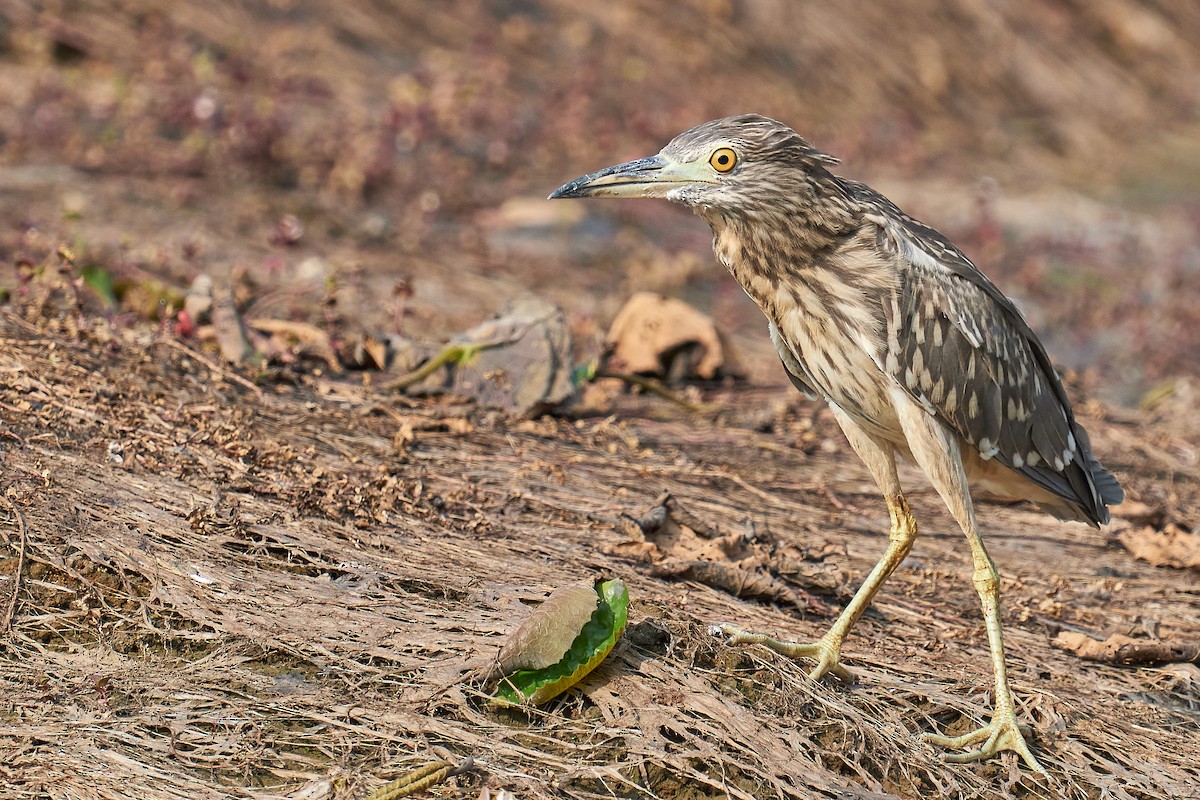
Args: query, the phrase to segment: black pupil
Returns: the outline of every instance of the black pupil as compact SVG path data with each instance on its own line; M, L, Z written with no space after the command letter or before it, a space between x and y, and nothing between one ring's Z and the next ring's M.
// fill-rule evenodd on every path
M722 154L718 156L718 163L723 166L727 165L729 162L729 156L726 154Z

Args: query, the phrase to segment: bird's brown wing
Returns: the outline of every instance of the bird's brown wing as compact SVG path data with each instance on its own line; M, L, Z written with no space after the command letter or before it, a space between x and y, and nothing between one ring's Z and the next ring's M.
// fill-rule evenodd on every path
M1106 504L1119 502L1123 494L1114 477L1093 458L1085 432L1074 420L1066 394L1045 350L1015 306L946 237L905 215L887 200L873 193L872 204L881 210L866 219L877 227L878 246L897 259L900 269L899 285L888 313L889 336L885 367L909 393L987 458L994 458L1064 500L1064 508L1047 508L1050 512L1096 524L1109 521Z

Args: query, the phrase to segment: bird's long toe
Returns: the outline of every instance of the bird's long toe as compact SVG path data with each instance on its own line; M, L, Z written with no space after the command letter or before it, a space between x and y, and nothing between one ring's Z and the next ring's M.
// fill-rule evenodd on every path
M969 733L954 737L928 733L921 735L924 741L944 748L956 750L984 742L979 748L965 752L947 755L945 761L952 763L967 763L992 757L1003 751L1011 751L1017 753L1028 767L1044 775L1049 775L1034 756L1026 739L1028 728L1017 723L1014 712L999 712L989 724Z
M778 653L792 659L805 658L817 659L817 665L808 673L811 680L818 680L828 674L837 678L845 684L854 684L854 677L851 671L840 663L840 642L830 634L815 642L803 643L775 639L763 634L748 632L729 624L716 625L716 631L729 637L728 643L732 645L747 644L761 644Z

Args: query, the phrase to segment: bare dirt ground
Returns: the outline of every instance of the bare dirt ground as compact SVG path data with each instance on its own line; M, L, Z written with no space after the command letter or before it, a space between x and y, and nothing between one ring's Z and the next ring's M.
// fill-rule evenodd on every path
M483 787L531 797L1200 798L1200 670L1194 662L1200 607L1196 570L1153 566L1120 542L1191 541L1200 513L1197 150L1200 17L1193 3L987 6L909 2L898 13L767 2L681 2L668 20L650 3L397 3L0 4L0 191L0 291L0 796L18 798L359 798L395 774L437 758L474 758L477 768L430 791L434 797L477 797ZM709 636L708 624L728 620L804 639L819 636L883 551L886 511L827 413L796 396L778 370L758 313L710 263L704 226L670 208L590 208L539 201L556 184L598 166L654 151L673 133L705 118L754 109L788 120L961 243L1018 300L1063 366L1098 455L1121 477L1130 500L1105 532L1056 522L1020 503L983 501L980 521L1000 570L1013 685L1050 783L1005 758L950 766L918 734L973 729L988 715L991 669L964 541L915 471L903 473L924 535L847 642L855 686L808 682L803 665ZM584 361L625 299L638 288L680 295L715 315L745 364L746 379L686 389L705 406L693 412L651 395L610 393L527 420L448 397L412 397L379 389L390 375L354 369L341 374L310 352L232 363L181 324L182 296L198 274L234 291L243 318L310 322L340 347L369 335L439 343L530 288L563 307ZM600 574L622 577L632 593L631 625L615 652L582 686L536 712L495 710L466 678L551 588ZM641 518L663 494L738 552L726 559L783 588L767 601L631 558L629 517ZM1179 648L1180 659L1128 666L1085 659L1053 643L1065 632Z

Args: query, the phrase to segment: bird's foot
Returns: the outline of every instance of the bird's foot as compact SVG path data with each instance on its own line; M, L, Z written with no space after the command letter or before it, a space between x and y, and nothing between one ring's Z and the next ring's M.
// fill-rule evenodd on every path
M729 624L712 626L712 632L729 636L728 643L732 645L741 644L761 644L776 652L789 658L815 658L818 664L808 673L811 680L817 680L830 673L845 684L852 684L854 680L853 673L840 663L841 637L835 637L832 630L815 643L801 643L777 640L762 634L750 633Z
M922 735L922 739L929 743L950 749L960 749L983 742L982 746L967 752L948 755L945 760L952 763L966 763L992 757L1005 750L1016 752L1029 768L1049 778L1048 773L1032 754L1026 739L1031 729L1018 723L1013 708L998 710L989 724L974 731L960 736L946 736L927 733Z

